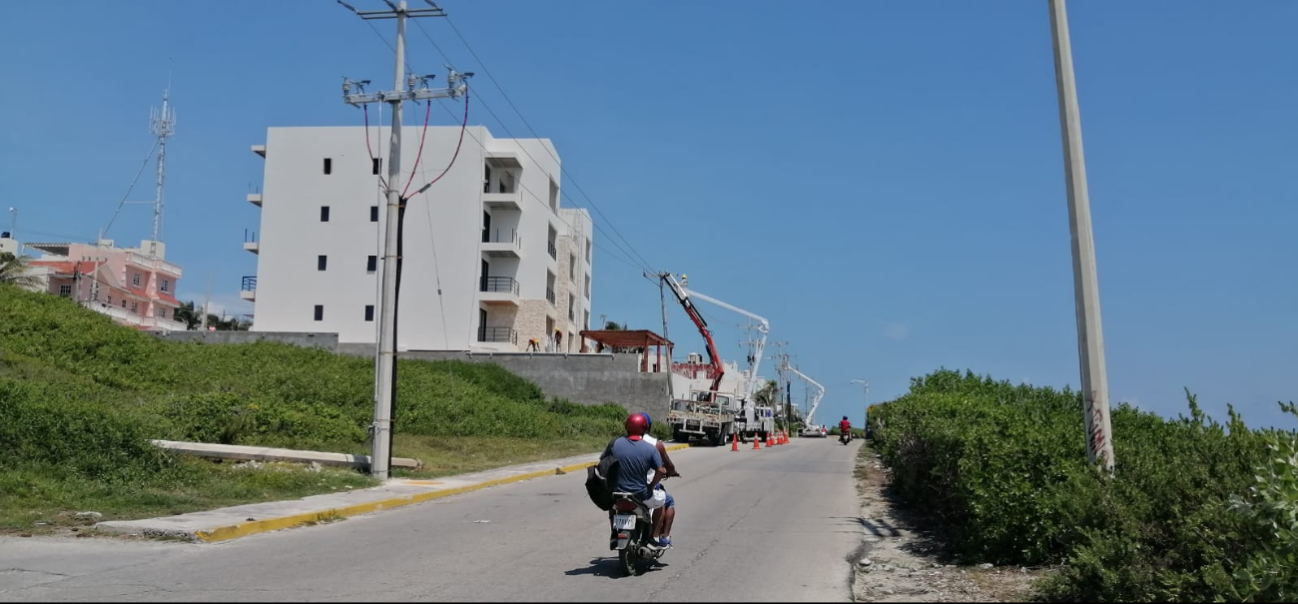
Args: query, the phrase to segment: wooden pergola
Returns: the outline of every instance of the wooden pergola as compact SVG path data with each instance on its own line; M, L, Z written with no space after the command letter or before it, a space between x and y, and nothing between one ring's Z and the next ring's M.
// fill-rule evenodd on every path
M638 348L646 352L642 357L641 371L648 373L648 356L647 352L650 347L656 347L657 365L660 371L663 367L662 360L662 349L666 347L670 361L674 344L653 331L647 330L582 330L580 336L591 340L604 347L608 347L617 349Z

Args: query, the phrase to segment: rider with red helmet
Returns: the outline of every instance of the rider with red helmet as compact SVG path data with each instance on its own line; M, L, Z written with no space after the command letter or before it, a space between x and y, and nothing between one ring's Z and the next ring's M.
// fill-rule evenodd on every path
M648 420L641 413L632 413L625 421L626 436L615 439L609 443L601 457L613 456L617 459L619 468L616 473L615 490L634 494L650 511L663 507L666 502L666 491L656 488L666 473L662 457L656 446L643 439L649 428ZM661 526L655 526L651 534L650 544L654 547L661 547Z

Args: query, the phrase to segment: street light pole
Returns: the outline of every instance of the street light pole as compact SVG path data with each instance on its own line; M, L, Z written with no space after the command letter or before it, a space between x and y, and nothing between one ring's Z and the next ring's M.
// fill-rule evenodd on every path
M1104 354L1097 272L1075 79L1066 11L1064 0L1051 0L1049 4L1063 147L1070 222L1079 357L1089 460L1093 463L1100 462L1108 472L1112 472L1114 463L1107 380Z

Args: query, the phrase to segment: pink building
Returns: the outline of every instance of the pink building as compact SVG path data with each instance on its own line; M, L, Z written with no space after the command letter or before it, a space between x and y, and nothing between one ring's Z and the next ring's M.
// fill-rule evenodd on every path
M181 268L164 260L164 244L145 240L138 249L113 247L111 242L105 241L99 245L72 243L33 243L26 246L46 253L41 258L31 261L32 272L43 280L45 290L52 294L73 298L83 306L113 317L118 323L148 330L186 330L187 325L174 319L179 304L174 295L181 275Z

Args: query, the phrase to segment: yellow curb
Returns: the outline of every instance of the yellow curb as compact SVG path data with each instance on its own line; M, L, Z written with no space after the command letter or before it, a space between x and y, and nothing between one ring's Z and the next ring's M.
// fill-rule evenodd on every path
M219 527L211 531L196 531L195 536L201 541L210 543L234 539L260 533L284 529L311 523L315 523L414 504L500 485L581 470L595 465L599 462L585 462L564 467L527 473L444 490L409 495L315 512L310 512ZM688 448L688 443L665 447L670 451Z

